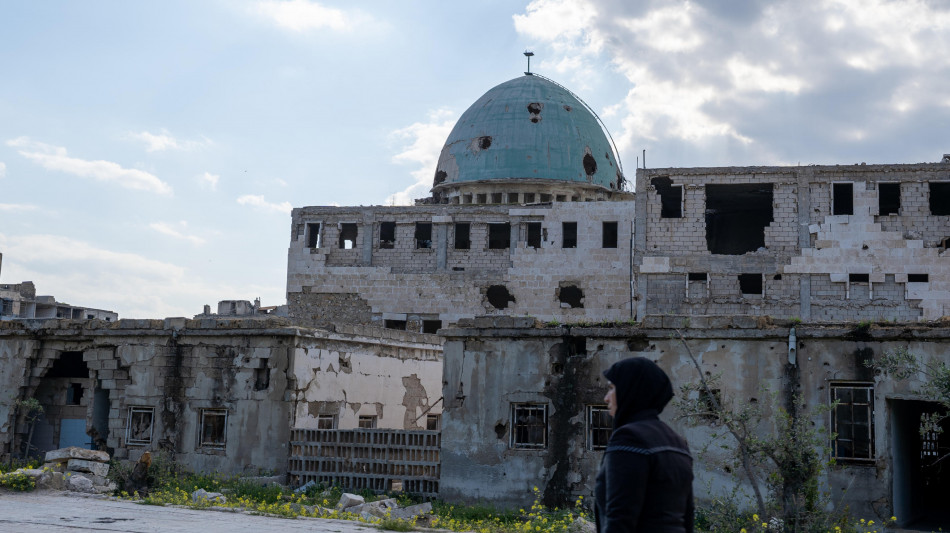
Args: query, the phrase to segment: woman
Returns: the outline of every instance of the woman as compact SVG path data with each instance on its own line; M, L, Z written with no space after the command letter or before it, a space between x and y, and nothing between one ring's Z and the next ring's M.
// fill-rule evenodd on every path
M621 360L603 373L611 385L604 399L613 418L613 428L596 481L596 516L598 533L688 533L693 531L692 459L686 441L657 417L674 395L668 375L649 359L638 357Z

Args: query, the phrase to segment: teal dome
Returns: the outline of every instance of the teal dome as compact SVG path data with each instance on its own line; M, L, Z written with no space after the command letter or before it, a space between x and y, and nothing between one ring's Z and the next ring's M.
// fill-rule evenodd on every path
M539 179L600 186L610 190L619 190L622 179L616 157L598 120L570 91L551 81L535 75L526 75L498 85L487 92L465 111L451 132L441 152L433 185L440 190L448 185L488 180Z

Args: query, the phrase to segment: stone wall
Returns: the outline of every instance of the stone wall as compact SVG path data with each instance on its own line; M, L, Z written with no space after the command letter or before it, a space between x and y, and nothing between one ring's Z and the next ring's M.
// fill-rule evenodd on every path
M676 392L683 383L697 381L697 372L675 332L680 328L705 374L722 376L720 393L725 402L751 402L766 406L766 421L776 419L768 398L775 394L779 406L794 394L802 394L816 426L831 434L830 415L819 408L830 404L832 387L864 385L873 389L872 456L863 459L840 458L823 480L838 505L846 505L858 516L879 520L909 509L891 498L903 487L914 484L907 472L920 452L915 446L919 416L907 416L907 405L924 405L917 381L898 382L877 377L864 363L903 346L927 360L943 359L950 346L950 331L946 324L907 324L864 327L842 324L775 323L743 317L650 316L641 327L605 328L559 327L537 328L525 323L462 322L457 329L446 330L444 379L445 413L443 436L441 496L448 501L491 502L511 507L531 502L531 486L540 487L546 501L560 504L591 495L601 452L591 447L588 408L602 406L607 384L601 373L616 360L639 355L656 361L672 378ZM694 490L701 501L731 491L740 477L722 468L722 446L731 444L716 426L687 427L670 405L661 416L687 438L696 458ZM547 411L546 440L540 447L521 449L513 443L513 409L522 404L543 406ZM796 351L789 353L789 337L794 326ZM912 498L923 487L906 489L905 497ZM750 494L740 480L740 494ZM759 429L769 431L769 421Z
M930 183L950 181L950 165L940 164L781 167L740 167L637 170L637 228L634 260L637 282L638 316L671 313L732 315L738 313L827 321L856 320L933 320L950 313L950 264L941 243L950 233L950 216L931 214ZM742 242L752 235L747 228L755 219L746 208L767 190L771 192L770 222L760 228L761 247ZM900 196L898 214L881 214L880 183L899 183ZM762 274L765 282L761 294L743 294L735 280L739 274ZM850 204L849 214L834 214L833 197L836 182L852 188L839 209ZM710 206L710 187L740 187L731 200L719 198ZM681 216L663 212L663 197L672 198L681 193ZM710 226L712 220L732 216L740 220L725 231ZM688 275L707 273L709 278L707 287L693 287ZM748 249L735 251L709 247L717 240ZM868 275L870 286L850 285L856 275ZM927 274L928 280L908 282L908 275ZM682 290L675 288L680 277Z
M117 322L56 320L0 323L0 450L4 458L22 453L29 431L22 414L15 411L16 400L37 397L47 413L37 422L32 441L35 453L71 444L105 449L117 459L136 459L146 450L168 454L192 470L227 472L285 471L290 431L297 422L308 428L310 415L335 402L340 427L356 427L360 414L378 415L377 427L418 428L428 414L440 415L441 346L439 337L370 328L302 329L283 318L244 320L122 320Z
M569 202L527 206L511 205L380 207L348 208L308 207L294 210L288 264L288 299L291 316L313 324L332 316L335 323L369 323L383 325L387 321L441 321L443 326L480 315L532 316L543 321L622 321L631 318L631 285L630 252L634 203L630 202ZM489 242L489 224L509 224L510 247L491 249ZM358 224L357 248L340 250L336 234L343 223ZM415 238L416 223L432 224L430 247L420 247ZM470 249L457 249L456 223L469 223ZM616 247L603 247L604 222L617 223ZM576 247L564 247L564 222L576 223ZM307 228L318 223L322 229L320 247L309 247ZM381 238L382 223L395 223L395 240L384 247ZM537 247L528 246L529 224L541 224ZM565 287L575 287L581 296L566 303L561 295ZM493 285L508 291L500 303L487 294ZM328 294L347 295L333 299Z

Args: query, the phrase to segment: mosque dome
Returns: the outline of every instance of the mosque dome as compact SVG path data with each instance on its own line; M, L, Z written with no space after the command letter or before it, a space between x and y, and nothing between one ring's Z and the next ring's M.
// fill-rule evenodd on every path
M616 155L596 116L570 91L556 83L538 75L526 74L490 89L464 112L452 130L440 154L432 189L433 199L444 201L454 198L453 203L483 203L472 199L458 200L479 192L491 194L503 190L510 194L516 189L531 193L530 198L544 194L589 199L592 195L601 198L613 191L622 191L624 181Z

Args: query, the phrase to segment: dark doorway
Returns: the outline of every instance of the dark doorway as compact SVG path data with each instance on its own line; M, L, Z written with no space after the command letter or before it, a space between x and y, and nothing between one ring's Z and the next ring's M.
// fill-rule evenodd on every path
M725 255L739 255L749 252L753 252L765 246L764 236L766 227L773 221L773 186L770 182L758 184L726 185L706 185L706 210L705 214L707 247L711 253Z
M93 428L95 433L93 436L93 444L96 449L106 451L111 455L114 450L108 450L106 445L109 433L110 392L109 389L95 388L94 392L93 407Z
M950 457L945 456L950 453L950 421L944 420L941 426L944 431L938 434L932 433L921 435L920 430L921 415L940 411L939 403L909 400L888 400L891 423L894 515L898 517L898 525L904 528L931 531L950 528L950 509L947 505L947 496L950 492Z

